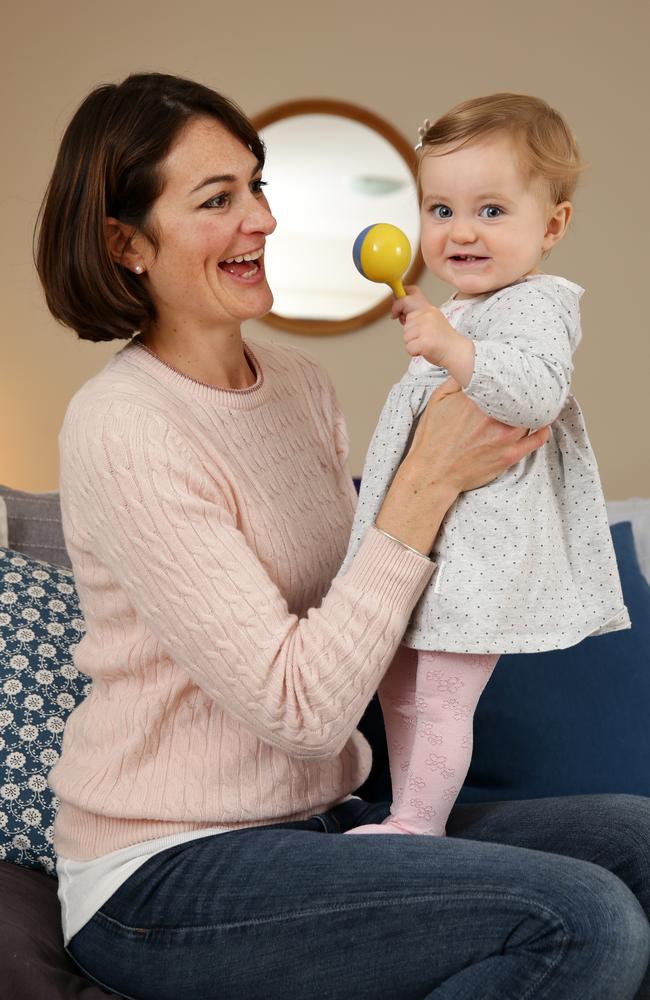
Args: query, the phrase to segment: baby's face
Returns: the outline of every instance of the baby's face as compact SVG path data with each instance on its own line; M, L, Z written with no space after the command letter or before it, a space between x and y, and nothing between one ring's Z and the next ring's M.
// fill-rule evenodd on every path
M421 218L421 248L427 268L440 279L455 286L461 297L495 291L535 271L543 253L547 223L553 211L545 186L536 180L529 182L521 168L511 137L499 133L450 152L425 155L421 163L420 178L422 193Z

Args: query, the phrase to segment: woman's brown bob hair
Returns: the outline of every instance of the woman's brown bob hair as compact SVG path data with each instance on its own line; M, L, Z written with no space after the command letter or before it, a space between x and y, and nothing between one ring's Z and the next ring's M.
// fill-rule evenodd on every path
M251 123L234 103L209 88L189 80L161 73L129 75L121 84L99 86L82 103L66 129L37 223L35 261L50 311L59 322L74 329L80 338L95 341L131 338L136 330L145 330L156 318L155 308L144 283L110 256L105 235L105 219L112 216L141 232L157 247L156 235L148 224L149 211L162 191L164 180L160 166L187 122L198 117L213 117L249 148L263 166L265 155L263 143Z

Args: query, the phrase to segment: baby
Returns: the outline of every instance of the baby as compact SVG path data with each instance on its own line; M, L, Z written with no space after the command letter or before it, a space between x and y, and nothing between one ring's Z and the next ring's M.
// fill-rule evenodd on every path
M566 648L588 636L629 627L616 566L599 475L580 408L571 393L572 355L580 340L580 298L584 289L567 279L543 273L539 264L565 235L572 213L571 199L582 164L574 138L561 116L540 99L505 93L463 102L420 132L421 251L428 270L456 290L438 310L414 285L393 306L392 315L403 322L405 347L413 358L403 379L390 391L368 452L350 545L341 573L375 518L431 393L451 375L486 414L507 424L532 429L551 424L550 441L488 486L461 495L444 520L432 554L438 569L416 608L399 651L379 690L387 734L394 801L385 823L357 828L350 833L409 833L444 835L446 821L470 766L474 709L500 655Z

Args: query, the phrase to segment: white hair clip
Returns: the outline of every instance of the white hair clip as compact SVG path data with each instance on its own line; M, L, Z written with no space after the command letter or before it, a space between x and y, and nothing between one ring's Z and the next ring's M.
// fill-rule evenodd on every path
M414 148L416 152L421 149L423 145L424 136L431 127L431 123L429 119L425 118L423 125L418 128L418 141Z

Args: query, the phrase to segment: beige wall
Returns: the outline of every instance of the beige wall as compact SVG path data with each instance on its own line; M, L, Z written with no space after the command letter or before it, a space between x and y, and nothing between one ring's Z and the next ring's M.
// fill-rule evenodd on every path
M540 95L565 112L592 166L579 191L575 224L547 267L585 285L583 345L579 348L574 388L585 410L608 498L650 494L647 389L650 356L646 301L650 223L648 207L648 5L637 0L612 3L505 0L456 3L416 0L410 6L378 0L329 0L318 5L297 0L250 4L192 0L115 0L110 4L84 0L24 0L3 13L1 245L0 482L31 490L57 487L57 434L68 400L77 387L104 364L115 347L82 343L49 319L31 263L31 232L62 130L79 101L96 83L117 80L133 71L154 69L192 76L232 96L251 114L282 100L315 95L353 100L381 114L410 137L426 115L432 118L460 99L505 89ZM400 376L406 364L397 328L386 318L361 332L328 338L295 337L254 322L246 329L251 337L295 343L315 356L331 372L351 428L353 473L360 470L369 436L389 385ZM434 301L441 301L444 290L431 279L421 282Z

